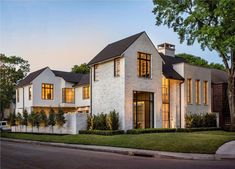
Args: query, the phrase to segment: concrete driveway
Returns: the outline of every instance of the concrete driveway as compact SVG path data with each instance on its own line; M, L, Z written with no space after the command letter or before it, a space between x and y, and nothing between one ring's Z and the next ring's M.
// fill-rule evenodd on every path
M235 141L231 141L227 143L226 143L219 148L216 152L216 154L218 157L221 156L228 158L235 158Z

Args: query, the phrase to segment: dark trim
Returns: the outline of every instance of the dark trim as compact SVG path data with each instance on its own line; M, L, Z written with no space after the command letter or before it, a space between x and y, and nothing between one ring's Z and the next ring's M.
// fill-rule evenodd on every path
M92 79L93 81L92 76L92 68L90 68L91 72L90 70L90 113L92 116Z

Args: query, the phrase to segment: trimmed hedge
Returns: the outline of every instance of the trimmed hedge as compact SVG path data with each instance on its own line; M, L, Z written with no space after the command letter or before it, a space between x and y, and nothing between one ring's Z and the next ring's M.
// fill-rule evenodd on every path
M99 135L103 135L107 136L114 135L124 134L125 133L124 130L79 130L79 134L92 134Z
M191 132L202 131L206 131L221 130L221 128L213 127L208 127L206 128L177 128L179 129L173 128L166 129L164 128L157 128L141 129L135 129L127 130L126 134L137 134L154 133L162 133L183 132Z
M126 134L137 134L152 133L157 133L172 132L176 132L176 129L174 128L168 128L170 129L166 128L168 129L164 128L149 128L147 129L134 129L128 130L127 129Z

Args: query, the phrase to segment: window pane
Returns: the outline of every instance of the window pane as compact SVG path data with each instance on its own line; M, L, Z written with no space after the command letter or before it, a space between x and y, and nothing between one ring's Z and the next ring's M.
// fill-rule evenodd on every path
M63 102L66 103L74 103L75 99L75 92L74 88L65 88L61 91L63 92L62 96L63 98Z
M137 64L137 73L139 77L141 77L150 78L151 76L151 55L149 54L142 53L138 53Z
M53 84L42 84L42 99L48 100L52 100L53 98L54 93L53 92Z

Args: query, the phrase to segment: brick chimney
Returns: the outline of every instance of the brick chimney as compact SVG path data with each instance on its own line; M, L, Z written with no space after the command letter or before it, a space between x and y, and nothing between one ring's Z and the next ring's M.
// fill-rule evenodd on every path
M170 56L175 57L175 45L173 45L168 43L164 43L157 46L158 48L158 52L160 53L164 53L162 54L166 55Z

